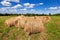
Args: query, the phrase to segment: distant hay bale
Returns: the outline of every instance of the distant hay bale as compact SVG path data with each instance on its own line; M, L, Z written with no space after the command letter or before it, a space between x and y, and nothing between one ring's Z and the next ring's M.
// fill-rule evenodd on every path
M4 24L6 25L4 26L9 26L7 27L13 26L17 27L18 22L19 18L20 20L22 16L23 18L23 15L15 17L11 17L10 19L5 20Z
M49 16L43 16L43 20L42 18L43 23L48 23L51 19L51 17Z
M35 16L35 20L36 19L41 21L41 19L43 23L48 23L51 19L51 17L49 16Z
M13 17L11 18L4 21L6 22L4 22L6 26L11 27L9 26L14 26L15 24L15 20L16 22L15 17Z

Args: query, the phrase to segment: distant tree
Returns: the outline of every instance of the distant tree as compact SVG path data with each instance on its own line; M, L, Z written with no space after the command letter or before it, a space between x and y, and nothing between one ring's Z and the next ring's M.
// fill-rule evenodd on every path
M51 13L49 13L49 16L51 16Z

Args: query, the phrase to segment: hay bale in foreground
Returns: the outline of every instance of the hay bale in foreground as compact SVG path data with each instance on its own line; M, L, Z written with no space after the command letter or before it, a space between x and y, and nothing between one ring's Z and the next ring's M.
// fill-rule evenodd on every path
M48 21L44 18L47 18L46 16L44 17L35 18L31 19L27 19L24 29L25 34L29 36L30 34L39 33L40 33L40 35L39 40L46 40L46 35L47 37L46 32L46 30L44 26L44 20L45 22ZM40 18L40 19L39 20L39 18ZM50 19L48 19L48 20L49 20Z
M27 20L30 19L28 20L33 20L34 18L34 17L22 16L18 16L18 22L17 27L24 28L24 26Z
M17 22L17 26L15 27L18 27L23 28L25 23L26 17L24 16L18 16L17 18L16 16Z
M29 35L31 33L37 33L45 30L45 28L42 22L43 21L39 21L34 19L35 20L27 20L26 24L24 25L25 27L24 28L24 32L28 34Z

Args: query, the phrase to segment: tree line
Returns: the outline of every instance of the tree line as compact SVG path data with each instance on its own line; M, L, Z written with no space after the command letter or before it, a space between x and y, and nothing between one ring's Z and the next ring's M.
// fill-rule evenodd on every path
M2 14L1 12L0 15L1 16L16 16L20 15L31 16L60 16L60 13L52 14L51 13L47 14L41 13L43 14L36 14L32 13L20 14L16 14L18 13L14 14L10 13L11 14L6 13Z

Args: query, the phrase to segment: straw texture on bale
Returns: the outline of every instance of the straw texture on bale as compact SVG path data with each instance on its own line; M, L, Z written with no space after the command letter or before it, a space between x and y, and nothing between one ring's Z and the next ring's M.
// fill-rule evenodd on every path
M41 21L41 19L43 23L47 23L51 20L50 16L35 16L35 20L36 19Z
M15 18L13 17L11 18L4 21L6 22L4 22L6 26L11 27L9 26L15 25Z
M28 19L25 25L24 24L25 28L24 26L24 32L29 35L31 33L37 33L43 31L45 29L43 24L42 21L40 21L33 19L34 20L29 19L29 21Z

